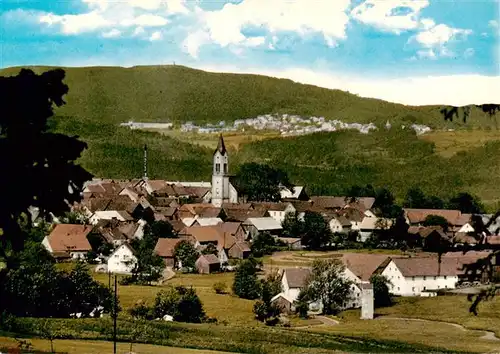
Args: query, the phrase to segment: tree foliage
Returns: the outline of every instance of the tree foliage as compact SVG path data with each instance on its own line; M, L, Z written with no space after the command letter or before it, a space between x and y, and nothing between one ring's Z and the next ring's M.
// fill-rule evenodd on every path
M449 202L448 207L450 209L460 210L462 213L475 214L480 214L484 212L484 207L478 197L471 195L472 194L462 192L451 198Z
M193 245L189 241L183 240L176 245L174 249L174 260L182 262L182 267L195 268L195 263L199 256L198 252Z
M449 224L447 220L443 216L437 215L428 215L423 222L424 227L425 226L438 226L442 227L444 231L448 231Z
M154 310L154 318L162 318L166 315L172 316L174 320L180 322L201 323L206 317L201 301L195 291L192 287L188 288L181 286L174 287L170 286L165 290L163 290L158 293L155 299Z
M369 281L373 284L374 300L374 307L386 307L392 305L392 300L389 289L389 285L391 284L390 280L386 277L381 275L372 275Z
M10 252L21 251L26 237L19 224L19 220L22 215L29 215L28 210L30 206L39 208L42 219L50 212L56 215L60 215L69 210L69 206L80 200L80 193L84 182L93 176L75 163L87 145L77 138L49 132L49 119L53 114L53 108L64 104L63 96L68 92L68 86L63 83L65 72L60 69L52 70L39 75L30 70L22 69L17 76L7 77L0 77L0 104L2 108L0 119L0 165L2 171L9 171L0 176L0 228L3 232L0 237L0 256L7 259L7 264L10 268L9 258Z
M260 257L271 254L278 249L275 238L270 234L266 232L262 232L257 235L252 241L251 250L254 257Z
M246 259L240 263L238 267L236 272L232 289L233 289L234 294L241 298L253 300L259 297L260 289L260 284L257 278L257 269L255 261L252 259Z
M280 192L280 185L290 188L294 188L289 180L288 176L284 171L265 165L254 163L247 163L240 166L239 170L234 180L235 186L240 193L247 198L248 201L272 202L276 202L281 199Z
M345 268L342 263L336 260L326 260L318 259L313 262L312 273L304 289L303 300L310 302L321 301L324 314L336 314L343 308L343 304L348 302L351 297L351 290L352 282L347 279L342 275Z
M296 238L300 238L300 237L302 233L302 224L300 220L298 218L298 213L296 212L287 212L284 219L282 223L282 229L283 234L285 237Z
M306 247L310 249L320 249L327 245L331 241L332 237L331 231L329 226L325 219L321 214L315 212L307 211L306 210L302 224L301 244Z

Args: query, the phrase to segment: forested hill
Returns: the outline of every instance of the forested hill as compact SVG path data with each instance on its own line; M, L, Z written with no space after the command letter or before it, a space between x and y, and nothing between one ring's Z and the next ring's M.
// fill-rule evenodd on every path
M57 110L57 115L69 116L79 120L118 123L129 121L164 121L206 123L223 121L230 122L238 119L255 117L262 114L285 113L307 116L323 116L330 119L337 119L347 122L368 123L403 122L424 124L434 127L450 126L450 123L445 123L439 111L441 107L434 106L414 107L391 103L375 99L364 98L339 90L333 90L296 83L290 80L254 75L218 73L211 73L180 66L144 66L128 68L114 67L98 67L62 68L67 72L66 82L70 89L66 99L67 105ZM489 124L486 115L474 108L471 113L469 124L480 125ZM1 76L17 74L21 68L8 68L0 71ZM48 70L50 67L29 67L38 73Z

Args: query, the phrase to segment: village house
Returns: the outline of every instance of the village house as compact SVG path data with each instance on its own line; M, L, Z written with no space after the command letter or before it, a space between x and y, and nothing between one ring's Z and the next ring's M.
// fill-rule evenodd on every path
M423 224L426 218L431 215L440 216L447 220L450 227L462 226L468 221L464 221L464 220L460 211L458 210L432 209L416 209L407 208L403 209L406 221L410 226L424 226Z
M254 239L258 235L265 232L270 234L276 237L280 236L282 232L282 228L281 223L271 217L264 217L260 218L249 218L242 224L245 230L247 235L247 239Z
M330 217L327 217L327 221L328 221L329 227L332 233L335 234L341 233L346 234L351 230L352 225L350 221L345 217L342 215L335 214Z
M141 221L137 222L121 222L116 219L110 220L100 220L94 227L94 232L100 235L105 242L117 247L123 243L135 239L142 239L144 233L144 229L145 223Z
M280 223L283 222L287 213L295 213L296 210L291 203L284 203L281 202L277 203L253 203L254 208L258 208L265 209L269 215L271 217Z
M213 218L196 218L191 225L186 225L189 226L214 226L223 223L223 221L221 218L215 217Z
M122 210L116 211L118 210L108 210L104 211L97 211L91 216L89 220L92 225L96 225L99 221L104 220L113 220L115 219L121 222L130 222L134 221L134 218L127 212Z
M455 289L458 282L460 270L459 265L456 258L447 258L443 257L441 263L439 263L437 257L413 257L409 258L391 258L387 259L385 264L381 266L380 274L386 277L391 282L390 289L392 294L404 296L432 296L434 291L441 289Z
M296 200L301 200L305 201L309 200L309 198L303 186L294 186L294 187L290 189L284 186L280 185L279 188L281 200L291 199Z
M218 257L212 254L205 254L207 255L202 255L197 259L195 263L195 267L199 274L209 274L217 272L219 272L221 268L221 264Z
M219 207L215 207L209 204L185 204L178 208L177 210L175 219L180 220L188 224L199 218L219 218L222 214L221 213L222 209Z
M53 255L57 259L63 259L67 258L74 259L84 259L87 253L92 250L91 246L87 238L88 234L92 231L92 226L88 225L64 224L56 224L50 234L43 239L42 244L49 253Z
M174 252L175 248L181 241L186 240L183 238L159 238L155 246L154 253L163 259L165 266L173 268L176 266L174 256Z
M301 290L306 285L308 280L311 275L311 269L307 268L290 268L282 270L281 276L282 292L278 294L271 299L271 303L272 303L280 307L283 313L291 313L295 311L295 303ZM309 305L309 310L312 312L321 312L322 306L321 302L314 302Z
M391 228L392 224L392 220L385 218L373 217L369 216L365 216L359 225L359 242L365 242L369 238L377 231L387 230Z
M112 273L121 274L131 274L136 266L138 261L134 250L128 243L124 243L114 250L108 258L107 263L107 268L108 272Z

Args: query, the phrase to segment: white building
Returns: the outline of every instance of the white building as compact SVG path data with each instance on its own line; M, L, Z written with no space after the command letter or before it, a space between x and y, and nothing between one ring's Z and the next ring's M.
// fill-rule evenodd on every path
M413 257L411 258L395 258L389 259L382 265L380 274L386 277L391 282L390 289L392 294L404 296L425 296L430 292L441 289L454 289L459 279L459 275L461 271L456 258L442 258L441 265L436 257Z
M392 225L392 221L388 219L383 218L371 217L364 217L359 226L359 242L365 242L369 237L373 235L374 231L379 230L385 229L389 229Z
M217 207L221 207L223 203L238 203L238 195L236 190L229 181L228 166L228 155L222 135L220 135L218 145L213 155L213 164L211 200L212 204Z
M137 259L135 255L135 252L129 244L125 243L115 249L108 259L107 264L108 272L114 273L127 274L131 274L137 263Z
M285 219L286 214L289 213L295 213L296 211L295 207L290 203L272 203L269 208L268 212L270 216L271 217L280 223L282 223Z
M132 216L127 212L125 211L107 210L105 211L97 211L91 216L89 220L92 225L96 225L100 220L111 220L115 219L119 221L125 222L126 221L132 221L134 220Z

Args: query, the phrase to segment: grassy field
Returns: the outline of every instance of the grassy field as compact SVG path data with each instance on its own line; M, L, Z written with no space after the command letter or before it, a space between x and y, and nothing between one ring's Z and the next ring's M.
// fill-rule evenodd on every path
M435 131L419 136L422 140L430 142L434 144L436 153L447 158L451 157L461 152L466 152L483 146L489 142L500 141L500 132L496 130L490 130L478 129L476 130L439 131Z
M101 354L113 352L113 343L105 341L79 340L54 340L54 350L58 353L91 354ZM139 354L203 354L224 353L226 352L216 351L191 349L143 344L134 344L132 348L133 352ZM50 353L50 341L34 338L28 340L32 345L34 350ZM12 352L18 347L18 343L14 338L4 337L0 337L0 353L4 348ZM130 343L117 343L117 353L121 354L130 352Z
M267 327L254 319L252 301L240 299L230 294L218 295L212 289L214 282L224 281L231 288L234 274L229 273L208 275L178 275L164 284L194 286L202 301L207 315L218 318L218 325L165 324L171 334L166 337L160 336L155 343L172 347L178 346L202 349L233 350L245 348L246 352L269 352L284 353L303 352L303 343L308 343L308 353L322 353L334 349L346 351L378 351L387 352L395 350L401 352L418 350L422 345L444 349L472 352L490 352L496 348L500 348L500 343L481 339L483 332L471 331L463 331L445 324L395 320L386 319L387 316L446 321L460 324L471 330L493 330L500 334L500 302L499 298L481 304L479 314L476 318L468 313L469 304L464 296L452 296L429 298L399 298L394 306L376 310L378 317L372 321L359 320L359 310L346 311L338 317L340 324L335 326L320 325L318 319L302 320L293 317L290 324L298 329L275 329ZM123 310L120 316L124 329L130 319L126 311L140 299L151 304L155 296L164 286L119 286L118 293ZM76 332L85 334L76 338L97 339L107 339L101 335L108 333L95 327L89 323ZM319 254L312 252L292 252L283 256L304 259L307 263L314 257L329 257L334 254ZM407 347L395 349L394 344L382 344L388 347L370 346L379 341L399 341L408 343ZM353 340L360 341L365 344L358 348L348 347L346 343ZM109 283L107 275L94 273L94 277L105 284ZM82 322L71 321L71 326L64 325L66 335L73 333L71 328ZM125 329L120 340L127 341L127 333ZM205 346L196 346L203 341ZM315 335L326 335L326 337L315 337ZM352 338L345 342L344 337ZM295 334L297 330L304 334Z

